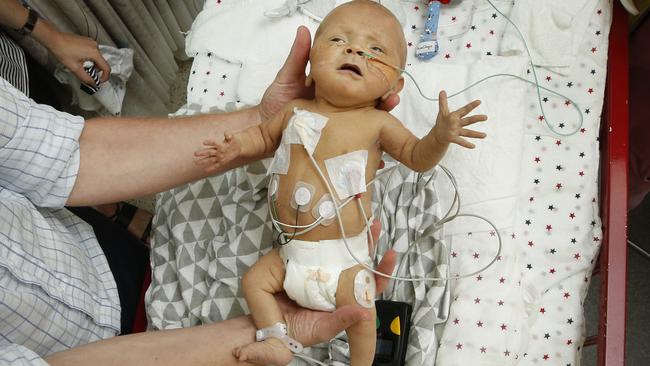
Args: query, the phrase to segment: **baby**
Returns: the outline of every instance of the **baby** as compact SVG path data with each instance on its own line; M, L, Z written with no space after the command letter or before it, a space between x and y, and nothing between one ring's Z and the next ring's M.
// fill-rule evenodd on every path
M440 93L440 110L434 127L424 138L418 139L395 118L385 111L376 108L377 104L402 89L404 81L397 69L405 67L406 43L399 21L385 7L368 0L356 0L337 7L323 20L315 35L310 55L311 67L307 82L314 84L315 96L313 100L294 100L266 123L232 134L225 134L224 142L205 141L206 147L196 152L197 163L210 171L235 159L248 161L274 156L269 169L272 178L269 188L270 208L276 227L280 229L279 245L261 258L245 275L241 285L257 329L256 342L234 350L233 354L241 361L281 365L290 362L293 352L300 352L302 346L291 337L273 294L283 291L304 308L328 311L347 305L360 305L372 311L373 319L359 322L347 329L352 365L372 365L376 341L373 275L348 253L346 242L356 259L370 266L366 212L371 212L372 191L365 184L374 178L384 152L417 172L427 171L441 160L451 142L470 149L475 146L463 138L484 138L485 134L465 127L488 118L483 115L466 116L481 102L475 101L454 112L449 112L445 92ZM357 204L340 205L350 198Z

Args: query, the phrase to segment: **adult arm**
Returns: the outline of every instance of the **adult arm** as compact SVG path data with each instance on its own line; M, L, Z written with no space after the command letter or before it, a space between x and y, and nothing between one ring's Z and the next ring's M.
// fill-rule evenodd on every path
M158 192L205 177L210 174L193 162L194 152L202 147L202 142L208 139L222 141L224 131L237 131L260 123L269 119L278 112L290 101L302 98L311 98L314 89L305 87L305 68L308 61L311 39L307 28L299 27L290 54L273 82L266 91L260 105L254 108L227 114L201 116L184 119L148 118L101 118L87 121L80 140L81 164L78 176L67 205L94 205L139 197ZM400 100L395 94L385 100L380 108L390 111ZM213 174L223 172L241 164L241 159L219 167Z
M62 365L70 366L81 365L123 366L130 365L145 366L188 365L230 365L243 364L232 357L232 350L236 347L254 342L255 327L249 315L212 324L188 328L132 334L95 342L84 346L53 354L45 359L53 366ZM368 319L371 315L368 310L359 306L345 306L332 313L309 310L301 308L282 294L276 296L289 328L290 336L309 346L329 340L351 325L359 321ZM395 251L389 250L378 265L377 270L387 274L392 273L396 260ZM387 279L376 276L377 288L380 293L389 283Z
M90 38L68 33L61 32L44 19L39 17L31 34L31 36L44 46L64 65L78 78L87 84L94 85L93 79L84 71L83 66L84 61L89 60L93 61L98 69L102 71L101 82L106 81L110 74L110 67L99 51L97 42ZM16 0L0 0L0 24L4 25L17 30L23 27L28 18L28 10L24 7Z
M206 115L182 119L152 118L101 118L88 120L80 138L81 163L78 176L68 201L67 205L93 205L134 198L161 191L208 176L207 172L193 162L194 152L202 147L202 142L209 139L221 141L225 131L237 131L256 125L270 118L291 100L310 96L313 91L305 87L305 69L308 59L311 39L308 29L302 26L297 32L291 52L272 84L266 91L260 105L254 108L226 114ZM242 161L234 161L221 167L211 174L220 173L239 165Z
M222 139L224 131L231 131L247 127L259 123L259 115L256 109L248 109L228 114L209 115L180 119L154 118L95 118L87 121L79 140L81 157L79 171L72 191L67 202L71 206L100 204L120 201L155 193L208 176L205 172L193 163L193 154L205 138ZM235 167L234 163L223 166L222 172Z
M281 111L275 114L267 121L234 133L225 132L223 140L208 139L203 142L204 148L194 153L197 165L203 167L207 173L211 174L222 170L224 166L228 166L246 164L267 157L272 156L279 144L282 137L282 132L291 113L291 111L296 102L294 101L285 104Z

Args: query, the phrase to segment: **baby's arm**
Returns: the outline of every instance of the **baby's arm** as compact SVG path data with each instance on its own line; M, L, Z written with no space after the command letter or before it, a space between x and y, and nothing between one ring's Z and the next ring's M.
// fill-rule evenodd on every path
M195 163L205 168L206 172L211 173L221 169L226 165L238 166L252 162L271 155L276 149L281 139L282 133L285 123L292 112L294 103L288 103L283 109L266 122L243 130L232 133L225 132L223 141L207 140L203 141L204 148L195 152Z
M429 133L421 139L417 138L396 119L390 117L382 127L380 134L380 142L383 150L396 159L415 171L421 172L429 170L442 159L450 143L455 143L461 146L472 149L476 146L468 141L463 137L476 138L484 138L487 134L465 128L465 127L474 123L487 120L487 115L467 115L480 104L480 100L474 101L453 112L448 109L446 92L442 91L439 96L439 111L435 125Z

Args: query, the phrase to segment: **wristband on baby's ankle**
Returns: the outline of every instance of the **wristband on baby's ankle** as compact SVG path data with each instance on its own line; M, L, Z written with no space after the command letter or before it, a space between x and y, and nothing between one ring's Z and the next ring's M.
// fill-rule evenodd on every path
M257 330L256 333L256 341L259 342L263 341L269 338L276 338L283 342L290 351L294 353L298 353L302 352L303 348L301 343L289 337L288 334L287 325L279 322L272 326Z

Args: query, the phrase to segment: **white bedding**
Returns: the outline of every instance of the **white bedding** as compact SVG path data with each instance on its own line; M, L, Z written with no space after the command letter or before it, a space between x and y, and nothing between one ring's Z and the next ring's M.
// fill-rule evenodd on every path
M584 123L578 133L569 137L555 136L542 120L534 87L512 79L493 79L450 101L451 107L458 107L475 98L482 99L481 111L491 118L483 127L489 136L475 151L451 150L444 162L459 179L463 212L478 213L493 220L504 238L502 255L491 268L477 276L451 283L452 303L447 323L437 327L439 346L436 365L499 365L520 364L578 365L584 335L582 306L592 265L600 243L597 190L599 148L597 139L604 90L611 5L608 0L599 0L580 7L570 18L580 30L565 48L548 50L551 54L570 54L574 57L561 59L562 75L542 68L537 70L542 85L565 95L577 102L584 114ZM232 109L257 102L286 55L298 25L303 24L315 30L318 22L299 12L290 17L273 20L263 18L262 11L282 5L280 0L256 1L255 0L208 2L192 29L187 48L194 61L188 88L188 103L178 114ZM464 0L442 7L440 54L432 61L424 63L410 57L408 67L429 96L436 96L440 86L451 92L490 73L505 72L527 76L525 55L512 39L512 27L483 0ZM451 249L450 265L453 273L469 273L487 263L496 254L496 241L491 229L473 219L459 219L444 229ZM415 134L424 135L435 119L438 104L423 101L408 82L400 105L394 112ZM573 108L561 99L543 94L546 113L554 128L567 132L577 127L578 116ZM411 28L421 26L426 7L418 2L403 1L404 24L411 55L419 34ZM517 14L549 14L551 4L520 0L514 4ZM450 201L450 189L443 178L436 181L443 210ZM494 1L506 15L511 9L512 1ZM157 208L157 214L171 212L172 201ZM500 56L503 34L507 39L508 56ZM234 28L242 30L238 39L224 37ZM155 228L160 235L174 228ZM154 269L154 277L170 266ZM539 47L538 54L544 54L544 47ZM164 319L164 311L155 315Z

